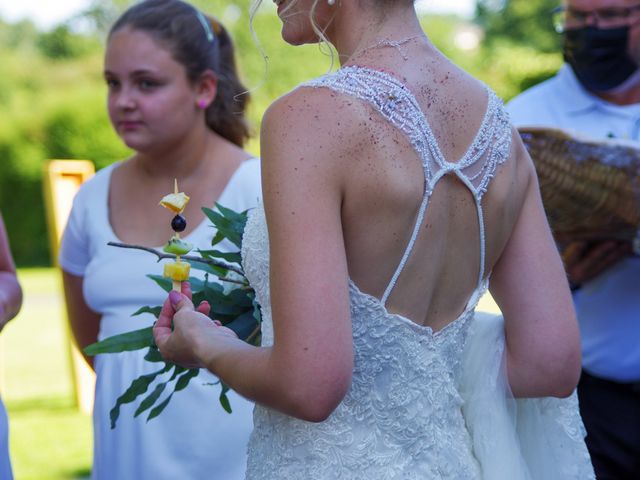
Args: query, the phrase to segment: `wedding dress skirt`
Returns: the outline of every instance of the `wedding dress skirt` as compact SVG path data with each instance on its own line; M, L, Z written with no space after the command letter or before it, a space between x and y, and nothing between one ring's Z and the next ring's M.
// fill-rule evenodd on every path
M255 407L253 432L249 443L247 480L458 480L473 479L496 480L586 480L595 479L584 441L585 432L580 418L575 394L566 399L549 398L514 400L509 391L504 366L504 329L502 317L474 311L478 300L487 288L485 283L476 291L462 316L438 332L387 311L379 300L361 291L350 281L351 311L354 347L354 369L351 386L344 399L326 421L318 423L306 422L259 405ZM243 242L243 259L247 275L255 289L263 314L263 345L273 345L273 335L269 290L267 229L263 208L259 206L250 212Z
M551 398L514 399L510 394L504 366L504 322L502 316L477 311L470 327L464 352L460 391L464 401L463 412L472 439L474 453L481 467L483 478L489 480L541 480L594 479L594 474L584 439L586 432L580 418L576 393L565 399Z

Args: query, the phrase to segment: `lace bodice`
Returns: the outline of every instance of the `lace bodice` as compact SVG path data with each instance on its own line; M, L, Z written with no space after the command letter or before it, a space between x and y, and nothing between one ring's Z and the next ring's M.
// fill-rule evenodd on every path
M347 67L305 85L310 87L325 88L356 97L371 104L381 115L407 135L422 161L425 178L424 194L414 231L401 261L381 300L360 291L353 281L349 283L354 352L354 367L351 386L342 402L325 422L309 423L257 405L254 415L255 428L250 442L247 478L252 479L453 479L473 479L481 476L461 410L463 403L458 390L461 356L470 322L479 298L487 290L482 259L477 287L460 317L438 332L387 311L385 303L410 253L436 184L447 172L457 175L471 191L476 201L481 234L480 251L484 259L484 235L481 199L498 164L505 161L509 154L510 127L498 99L490 92L486 114L479 132L467 153L458 163L449 163L443 157L427 122L411 92L391 75L359 67ZM242 252L245 272L255 290L263 315L263 345L273 345L273 330L269 292L269 256L267 227L263 207L258 207L250 212L244 235Z

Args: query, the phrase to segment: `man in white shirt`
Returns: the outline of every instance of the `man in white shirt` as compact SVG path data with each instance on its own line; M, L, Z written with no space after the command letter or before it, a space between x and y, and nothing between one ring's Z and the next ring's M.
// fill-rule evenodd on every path
M640 479L640 257L633 255L628 242L607 241L598 243L582 244L579 255L565 260L567 272L574 289L574 299L582 335L583 373L578 390L581 412L588 433L587 442L598 479ZM566 63L555 77L534 87L512 100L507 107L516 126L545 126L572 130L594 138L614 137L640 141L640 12L640 0L569 0L558 10L564 39L563 53Z

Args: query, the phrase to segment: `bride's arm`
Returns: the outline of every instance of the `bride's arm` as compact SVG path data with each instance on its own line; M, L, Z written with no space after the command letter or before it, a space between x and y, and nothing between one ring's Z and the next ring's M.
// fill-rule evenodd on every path
M515 140L515 155L525 181L526 196L513 232L500 258L493 269L491 280L491 292L505 318L506 361L509 383L515 397L567 396L575 389L580 373L581 356L578 327L566 275L544 212L534 167L518 136Z
M353 360L347 266L341 223L342 177L346 160L341 152L340 126L335 124L335 113L326 93L314 90L303 93L296 91L276 102L266 113L263 122L261 150L265 209L269 228L270 252L270 287L274 334L273 348L254 348L230 336L225 328L213 326L186 307L175 316L176 332L183 337L179 348L159 342L162 354L185 363L196 363L209 369L243 396L291 415L311 421L324 420L341 401L350 385ZM188 346L197 358L183 357Z

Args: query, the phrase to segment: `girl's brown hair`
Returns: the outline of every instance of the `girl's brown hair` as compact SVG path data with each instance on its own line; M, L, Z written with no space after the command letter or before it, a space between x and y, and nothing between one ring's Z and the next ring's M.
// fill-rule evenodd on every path
M127 10L114 24L109 33L109 37L119 30L126 27L147 32L169 49L174 59L185 67L187 76L191 82L196 82L206 70L212 70L218 78L216 99L206 110L206 123L212 130L241 148L250 134L245 112L249 97L247 90L238 77L232 40L223 25L215 19L204 15L194 7L180 0L146 0Z

